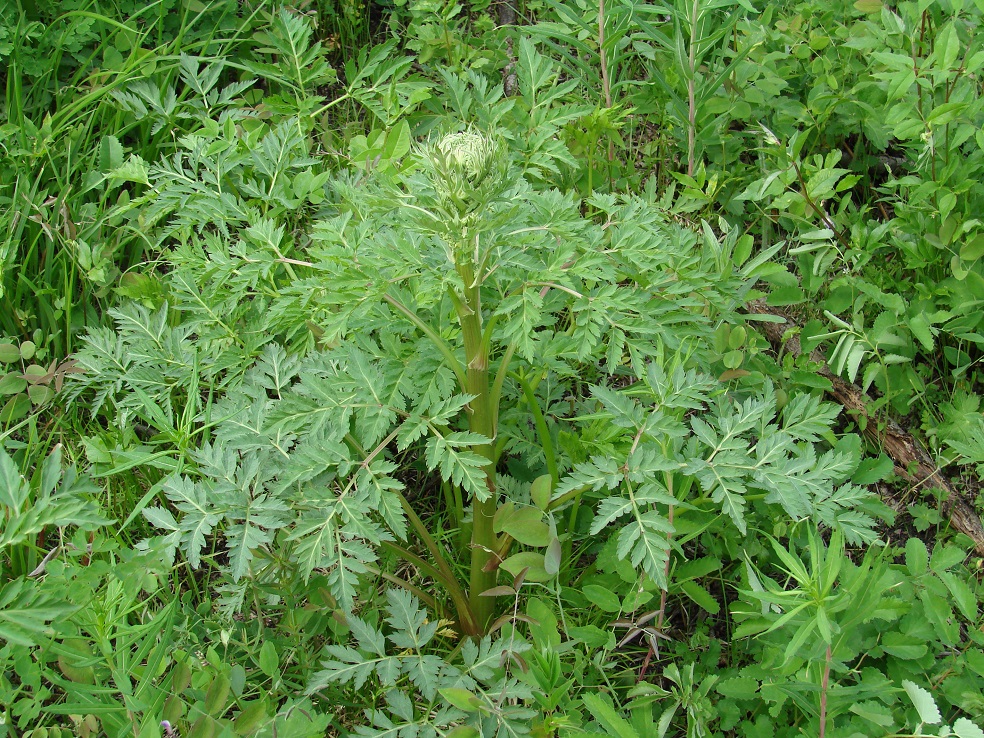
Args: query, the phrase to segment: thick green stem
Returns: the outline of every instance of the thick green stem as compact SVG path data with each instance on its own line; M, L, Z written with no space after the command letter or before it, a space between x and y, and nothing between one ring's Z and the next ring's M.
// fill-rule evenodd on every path
M475 397L469 404L469 429L484 436L490 441L473 449L487 460L484 468L487 489L484 500L473 498L473 510L469 601L479 627L484 632L493 618L495 601L493 597L482 597L481 593L495 586L496 568L490 561L497 547L493 524L497 503L494 462L494 443L496 432L489 380L489 348L483 339L481 295L481 287L470 261L456 266L463 281L463 293L456 302L465 350L467 392Z

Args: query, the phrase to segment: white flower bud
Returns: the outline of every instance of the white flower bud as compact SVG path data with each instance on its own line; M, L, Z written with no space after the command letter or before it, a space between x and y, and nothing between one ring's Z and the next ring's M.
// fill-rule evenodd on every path
M430 176L439 204L453 220L460 221L458 225L470 225L474 215L488 206L508 185L508 159L504 144L493 136L470 130L445 136L425 152Z

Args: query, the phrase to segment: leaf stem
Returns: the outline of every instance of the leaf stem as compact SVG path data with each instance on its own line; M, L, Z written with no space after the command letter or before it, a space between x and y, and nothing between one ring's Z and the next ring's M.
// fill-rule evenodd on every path
M424 321L411 309L386 292L382 298L406 317L427 336L444 357L457 378L462 391L467 392L468 381L461 364L447 343Z
M426 570L438 581L445 586L455 606L459 627L468 635L477 635L479 626L468 600L448 562L446 557L404 495L397 492L400 502L411 525L434 559L433 563L424 560L396 544L388 543L387 547L412 561Z
M559 482L559 471L551 435L541 408L538 402L533 388L524 376L514 372L510 374L520 385L531 411L540 441L541 447L544 454L547 470L551 478L554 488Z
M500 366L496 374L491 390L489 400L493 416L493 427L498 428L498 418L500 399L505 376L509 373L508 368L515 353L517 347L515 343L510 343L507 347L500 361Z
M434 597L428 594L420 588L401 578L383 571L375 567L370 566L366 566L367 571L392 583L412 593L432 610L436 614L440 614L443 610Z

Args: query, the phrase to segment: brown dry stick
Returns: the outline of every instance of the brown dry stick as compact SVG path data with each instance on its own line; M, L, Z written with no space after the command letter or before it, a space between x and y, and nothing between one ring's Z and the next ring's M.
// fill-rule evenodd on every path
M869 414L867 408L873 400L856 385L845 381L831 371L822 353L815 349L810 356L811 360L821 366L818 372L833 384L828 393L852 414L871 419L865 425L864 434L881 446L895 464L897 474L919 486L936 487L943 491L942 507L954 528L970 537L974 542L977 553L984 556L984 527L979 516L942 474L928 453L914 437L889 418L882 428ZM783 347L786 352L799 356L802 352L798 336L792 336L783 341L784 334L796 322L777 309L766 305L764 300L749 302L746 309L749 313L776 316L784 322L762 322L756 324L775 348Z

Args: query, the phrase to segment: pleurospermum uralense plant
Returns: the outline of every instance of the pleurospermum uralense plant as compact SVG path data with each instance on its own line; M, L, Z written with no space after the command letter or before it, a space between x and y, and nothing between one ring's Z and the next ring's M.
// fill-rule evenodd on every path
M505 139L468 129L419 148L397 168L333 177L325 205L308 234L293 238L271 217L245 224L224 243L207 222L186 231L170 256L167 292L188 296L170 316L132 307L118 313L121 334L95 333L77 359L87 371L73 391L94 390L106 408L162 426L182 407L184 443L171 443L167 434L128 452L124 466L131 468L141 454L167 473L158 485L168 501L143 512L194 568L205 562L226 574L222 600L229 612L264 603L283 584L323 573L341 609L352 611L366 575L405 588L468 636L482 636L501 625L499 602L522 583L570 582L583 541L617 537L618 555L665 587L675 524L691 540L706 532L745 531L776 516L807 518L844 530L849 541L873 539L865 492L844 482L858 462L848 453L814 450L836 413L813 397L794 397L781 408L768 384L752 380L732 391L715 376L724 368L710 338L720 322L730 322L763 259L747 261L748 244L735 233L694 232L666 219L654 191L631 197L595 195L587 204L553 189L537 189L522 176ZM201 402L206 385L225 394L216 402ZM253 306L230 315L229 304Z

